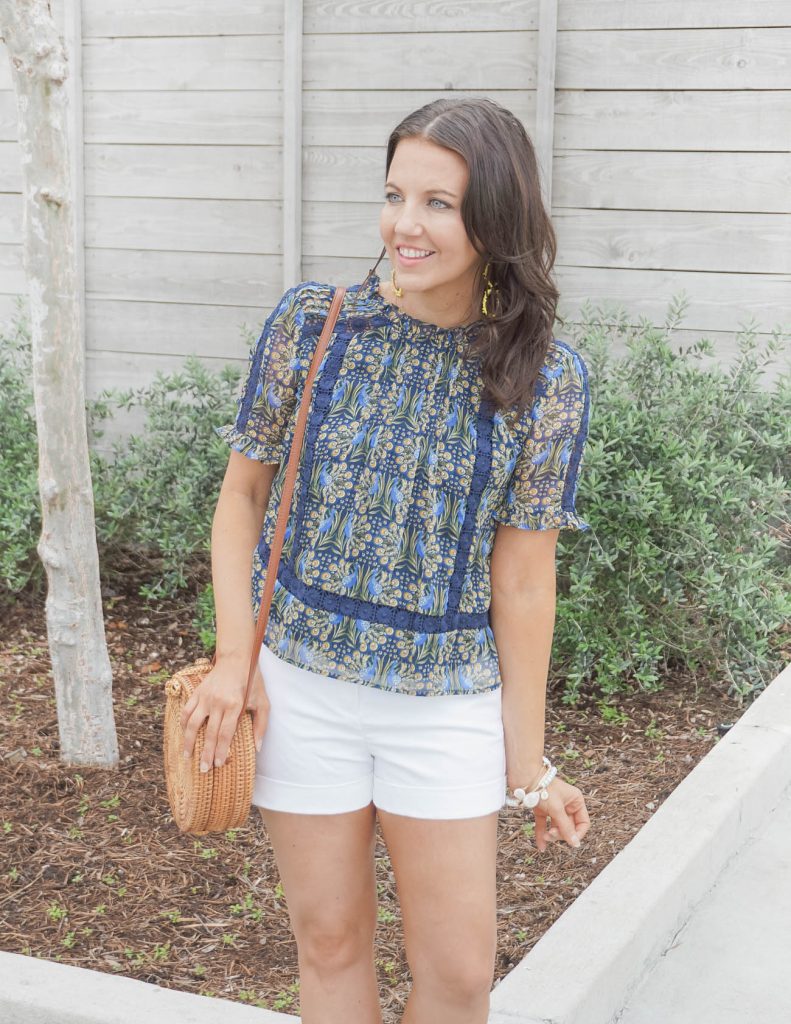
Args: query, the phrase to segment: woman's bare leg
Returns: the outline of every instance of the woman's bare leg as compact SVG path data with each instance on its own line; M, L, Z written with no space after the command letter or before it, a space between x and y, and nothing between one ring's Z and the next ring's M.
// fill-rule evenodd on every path
M402 915L406 953L414 982L401 1024L487 1024L496 953L496 845L498 813L458 820L430 820L397 815L378 810L380 822L394 872Z
M373 804L350 813L317 815L275 811L259 807L274 852L297 945L300 976L300 1008L302 1024L381 1024L382 1019L374 960L374 937L377 921L377 896L375 874L375 809Z

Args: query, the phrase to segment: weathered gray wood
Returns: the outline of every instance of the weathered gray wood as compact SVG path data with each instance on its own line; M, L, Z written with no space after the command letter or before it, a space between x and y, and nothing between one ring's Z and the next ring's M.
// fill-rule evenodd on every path
M281 200L283 151L277 146L168 145L88 144L85 149L85 190L90 195L165 198L208 198L226 200Z
M68 148L70 188L73 211L74 246L73 251L76 291L75 298L79 306L79 323L81 327L81 345L85 345L84 328L86 317L85 284L85 207L85 183L83 121L82 56L82 0L59 0L62 36L69 63L69 71L65 84L67 98L68 132L69 144Z
M282 58L280 34L254 36L230 36L86 39L83 48L85 90L169 90L282 89ZM0 88L5 86L0 75Z
M302 50L303 36L302 13L302 0L287 0L284 6L283 58L284 64L283 87L283 151L282 174L283 218L281 233L283 240L283 282L284 290L299 281L301 276L302 234L302 85L303 71Z
M579 211L556 210L554 221L562 256L558 261L561 265L622 267L627 268L722 271L746 274L784 274L791 270L791 254L787 218L770 214L697 213L666 211L591 210Z
M166 353L173 356L196 355L202 357L237 359L248 354L252 332L259 334L270 308L241 306L117 300L95 297L89 305L88 336L88 350L148 354Z
M167 199L88 196L86 200L86 245L100 247L146 249L162 249L210 252L280 253L282 248L280 202L241 200L230 203L222 199ZM7 206L0 195L0 237L3 237L3 225Z
M584 32L584 31L559 32L556 80L557 89L788 89L788 68L791 61L791 28L715 28L692 31L666 30L643 31L637 30Z
M214 0L181 0L177 3L165 3L161 0L90 0L85 4L84 33L85 37L156 36L256 35L267 33L279 33L282 29L282 0L223 0L222 4Z
M536 152L544 203L548 211L552 210L553 192L554 115L555 109L555 82L557 31L557 0L540 0L537 64L536 115L532 139Z
M683 0L580 0L561 0L559 23L561 30L630 29L650 29L665 28L684 29L750 26L788 26L791 22L787 0L752 0L748 3L741 0Z
M48 642L56 697L60 759L67 764L115 766L119 759L112 704L112 672L105 640L85 413L83 328L75 252L75 216L70 177L68 87L69 63L46 0L0 0L0 24L20 113L18 128L25 206L24 263L30 299L33 380L39 461L38 474L42 527L37 549L46 573L48 587L45 605ZM79 47L79 11L67 8L67 37Z
M220 306L272 307L282 294L282 262L280 256L255 253L185 252L146 250L91 248L86 253L86 283L91 299L107 298L139 301L201 303Z
M272 89L250 90L227 89L218 91L152 91L146 93L144 103L137 91L91 92L85 95L85 140L90 143L118 143L232 145L282 145L282 106L280 94ZM0 103L0 124L2 124L2 107Z
M510 31L522 29L536 29L538 25L538 0L499 0L482 4L479 0L454 0L442 2L428 0L406 3L389 0L305 0L305 31L312 33L353 32L363 34L379 32L432 34L442 30L467 31L479 33L486 31Z
M438 31L430 34L392 33L383 26L381 32L363 36L346 32L306 34L304 38L304 88L309 89L338 88L340 78L346 90L397 90L402 89L449 90L461 89L490 90L536 87L536 33L527 31L475 32Z
M658 323L663 323L672 296L685 293L689 301L682 325L689 329L722 333L734 330L738 323L755 316L764 334L781 324L791 325L791 274L765 275L750 275L749 288L744 287L744 275L724 272L680 272L676 270L627 270L598 267L576 267L558 266L555 272L561 296L559 307L562 316L569 310L575 316L586 300L623 305L628 311L638 311Z
M555 155L554 207L625 209L756 212L767 213L791 213L791 153L713 153L655 152L648 161L644 152L560 152Z
M634 150L657 151L676 150L737 152L741 151L786 152L791 148L791 103L788 91L732 90L681 91L674 88L655 91L556 91L555 151L566 149L595 149L603 151ZM651 153L645 153L646 162L650 165Z

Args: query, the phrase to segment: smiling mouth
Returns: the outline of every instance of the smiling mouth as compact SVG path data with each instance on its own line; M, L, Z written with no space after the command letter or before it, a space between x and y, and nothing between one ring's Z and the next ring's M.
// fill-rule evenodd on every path
M409 260L413 261L428 258L428 256L433 255L435 251L431 250L410 249L407 247L396 247L396 252L401 259Z

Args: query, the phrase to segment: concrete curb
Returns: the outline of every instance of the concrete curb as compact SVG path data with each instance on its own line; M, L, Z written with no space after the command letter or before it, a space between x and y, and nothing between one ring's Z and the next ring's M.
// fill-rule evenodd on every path
M776 805L791 780L791 664L757 698L734 725L671 794L621 853L613 859L544 935L514 970L493 989L489 1024L611 1024L645 974L665 950L697 904L755 828Z
M791 664L771 684L673 792L621 853L614 858L492 993L489 1024L609 1024L727 864L777 801L791 780ZM0 952L0 1021L9 1024L153 1024L298 1024L296 1016L170 989L119 976L23 955Z
M54 961L0 951L0 1021L4 1024L156 1024L258 1024L296 1024L298 1017L219 998L202 996L171 989L125 977L64 964Z

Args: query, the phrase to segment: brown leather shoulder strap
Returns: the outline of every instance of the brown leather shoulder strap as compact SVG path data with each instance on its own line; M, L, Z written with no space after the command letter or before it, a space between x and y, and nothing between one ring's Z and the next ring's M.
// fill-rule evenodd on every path
M339 286L336 290L321 334L317 343L305 384L298 414L283 486L277 521L267 568L266 577L256 628L242 713L246 709L251 690L254 673L266 629L292 498L306 424L313 383L331 336L347 289Z

